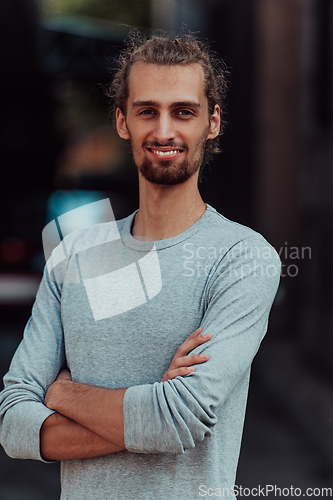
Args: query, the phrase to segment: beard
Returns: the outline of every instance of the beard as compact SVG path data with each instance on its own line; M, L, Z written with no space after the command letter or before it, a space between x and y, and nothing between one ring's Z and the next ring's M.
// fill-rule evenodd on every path
M185 182L199 170L203 162L208 132L207 132L199 143L198 143L194 152L194 156L190 164L189 158L186 158L182 161L168 160L156 160L155 164L149 159L145 157L139 165L134 156L134 161L138 170L145 179L153 184L171 186L181 184ZM172 148L178 149L179 148L188 151L188 148L185 144L181 145L171 144L163 144L163 146L169 146ZM145 142L142 147L160 147L161 145L155 142Z
M184 160L176 166L172 160L160 160L158 166L154 168L152 161L145 158L138 168L143 177L148 181L154 184L163 185L177 185L186 182L197 170L200 166L197 168L191 168L187 159Z

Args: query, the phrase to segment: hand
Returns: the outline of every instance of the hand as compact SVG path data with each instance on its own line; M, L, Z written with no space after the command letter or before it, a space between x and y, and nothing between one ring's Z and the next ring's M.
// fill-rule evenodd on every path
M192 365L206 362L209 358L209 354L197 354L188 356L188 353L200 345L206 342L212 338L212 334L208 333L202 336L199 334L204 330L201 326L191 334L177 350L175 355L168 370L165 372L161 381L162 382L172 379L178 376L184 376L196 370Z
M72 381L71 372L67 369L69 368L63 368L59 373L54 382L48 389L44 399L44 405L48 407L49 409L53 409L55 410L56 401L58 400L54 399L59 395L59 391L56 389L59 389L57 382L62 381Z

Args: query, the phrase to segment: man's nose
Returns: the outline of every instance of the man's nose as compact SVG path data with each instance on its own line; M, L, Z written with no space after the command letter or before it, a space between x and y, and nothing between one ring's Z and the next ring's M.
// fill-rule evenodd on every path
M160 144L165 144L169 141L174 140L176 135L175 124L174 120L172 118L169 114L161 114L155 124L154 134L154 139Z

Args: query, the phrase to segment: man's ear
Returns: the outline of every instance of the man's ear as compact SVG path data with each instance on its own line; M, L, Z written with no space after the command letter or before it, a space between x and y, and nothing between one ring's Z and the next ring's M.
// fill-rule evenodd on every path
M212 139L216 138L219 134L220 130L221 119L220 112L220 106L216 104L215 106L214 113L211 115L210 120L210 130L207 139Z
M119 135L122 139L128 140L130 137L127 127L126 123L126 119L120 108L116 108L116 125L117 131Z

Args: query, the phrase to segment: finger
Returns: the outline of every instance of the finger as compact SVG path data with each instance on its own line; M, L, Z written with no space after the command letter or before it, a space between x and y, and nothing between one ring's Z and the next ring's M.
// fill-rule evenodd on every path
M175 360L173 368L178 369L182 367L189 367L198 364L204 363L209 360L209 354L205 353L201 353L203 354L198 354L186 356L179 358Z
M212 338L212 333L208 333L204 335L199 335L196 337L189 340L187 340L182 344L178 350L177 354L181 355L182 356L186 355L200 345L201 345L208 341Z
M184 343L187 342L187 341L197 337L203 330L203 327L199 327L199 328L192 332L189 336L185 341Z
M184 345L185 345L191 340L197 338L203 330L203 327L199 327L199 328L192 332L189 336L180 346L181 349Z
M179 347L176 352L176 354L184 355L184 349L186 349L187 343L191 340L197 338L203 330L203 327L199 327L199 328L192 332L187 338Z
M195 369L192 365L204 363L209 360L209 354L198 354L184 357L178 359L176 363L180 365L177 368L169 369L164 375L161 382L172 379L178 376L184 376L195 371Z
M180 349L181 348L186 345L187 345L188 342L195 339L202 333L203 329L203 327L199 327L199 328L192 332L187 339L180 345Z
M195 371L195 368L193 367L183 367L175 369L172 370L168 370L164 375L161 381L162 382L176 378L178 376L184 376L189 374Z

